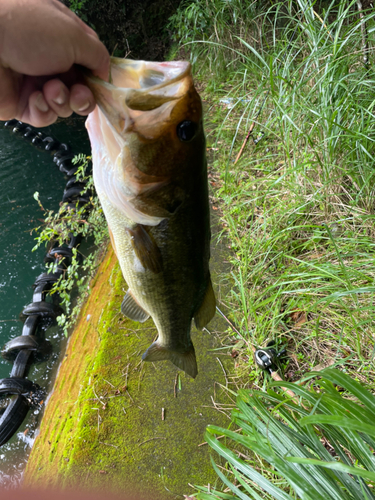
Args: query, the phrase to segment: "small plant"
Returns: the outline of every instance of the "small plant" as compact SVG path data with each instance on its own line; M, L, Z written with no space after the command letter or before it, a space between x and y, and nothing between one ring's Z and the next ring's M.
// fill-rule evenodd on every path
M71 10L85 21L87 21L87 17L85 13L83 12L85 8L85 4L87 3L87 0L69 0L69 7Z
M87 256L80 255L80 249L73 248L73 256L71 262L66 271L52 287L50 294L58 294L61 305L66 312L57 318L57 322L63 328L65 336L79 314L82 303L89 293L88 280L96 271L98 256L108 238L108 232L103 212L98 198L95 193L92 176L88 173L90 158L82 154L74 158L73 163L81 163L76 175L77 181L85 184L82 194L88 192L92 193L89 202L82 206L77 205L75 209L70 208L67 203L62 204L58 212L46 211L39 200L37 191L34 195L45 215L44 225L34 229L38 234L33 251L43 245L51 245L60 246L66 244L70 241L70 234L76 236L80 234L85 240L89 240L96 249ZM54 272L55 263L47 264L48 272Z
M295 392L296 400L269 389L268 394L258 391L240 390L237 399L237 406L232 415L233 425L237 426L237 430L230 430L211 425L207 429L205 437L208 443L225 461L224 466L213 463L216 472L227 489L223 491L199 487L198 500L211 500L215 498L249 500L262 498L284 500L299 498L306 500L374 500L373 488L375 484L375 397L359 383L353 380L347 375L335 369L328 369L318 374L310 373L309 378L319 375L320 381L315 380L310 389L291 383L271 383L271 387L282 386ZM217 435L227 439L219 442ZM344 388L345 394L340 393Z

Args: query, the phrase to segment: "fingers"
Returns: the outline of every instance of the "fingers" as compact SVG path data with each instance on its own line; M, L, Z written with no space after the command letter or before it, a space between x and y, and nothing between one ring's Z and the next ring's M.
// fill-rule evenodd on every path
M46 104L55 112L57 116L61 116L62 118L66 118L71 115L73 111L69 104L69 91L67 87L63 83L63 82L55 78L56 79L50 80L44 84L43 89L43 94Z
M70 90L70 106L73 111L80 115L85 116L92 112L95 108L96 103L93 94L87 86L78 83L72 86Z
M6 120L14 118L21 120L37 127L51 124L56 120L57 116L50 108L46 102L41 91L36 90L34 81L16 73L9 68L5 68L0 65L0 120Z
M108 79L110 60L109 54L103 43L99 39L94 30L87 25L69 9L66 6L55 0L55 4L58 4L58 8L72 21L72 25L70 27L70 40L71 46L74 52L74 59L73 63L82 65L93 71L94 74L107 81Z
M43 91L36 91L30 94L27 106L21 115L15 117L36 127L42 127L50 125L55 122L58 117L67 117L71 115L73 111L82 116L85 116L95 109L95 101L92 93L87 87L81 84L76 84L72 86L70 90L59 79L54 79L45 83L43 87Z
M93 35L87 35L83 37L83 32L80 31L77 43L74 47L75 53L75 63L80 64L92 70L95 75L107 81L108 80L110 61L109 55L107 50L97 37Z
M47 104L59 117L67 117L71 115L73 111L80 115L85 116L95 109L95 104L94 96L88 87L79 83L72 85L70 89L61 81L58 79L53 79L44 84L43 89L43 94Z
M68 89L64 84L64 83L57 79L52 79L46 83L43 87L43 95L45 99L47 105L55 112L57 116L62 117L69 117L73 111L70 105L70 93Z
M94 110L95 106L95 100L93 95L89 88L82 84L78 83L74 84L69 88L59 79L55 78L44 83L36 81L33 76L24 78L7 68L3 68L0 64L0 120L6 120L16 118L29 124L36 127L41 127L50 125L55 122L58 117L67 118L74 112L84 117Z
M74 63L84 66L92 70L95 75L107 81L108 79L110 60L109 54L103 43L99 39L94 30L87 25L67 7L59 2L54 2L59 4L58 7L62 12L72 20L70 39L72 47L74 51Z
M41 91L36 91L31 94L29 98L28 106L20 117L15 117L20 120L30 124L35 127L42 127L50 125L56 121L58 115L50 107L47 103L46 99Z
M0 120L16 118L37 127L49 125L59 117L68 117L74 111L81 115L86 115L95 109L95 100L89 88L80 83L81 77L75 73L76 65L81 65L88 68L96 75L107 80L110 60L108 52L92 29L83 22L58 0L0 0L0 7L5 3L6 21L3 27L0 21Z
M82 65L93 71L96 75L106 79L108 75L109 63L109 54L105 47L90 27L86 25L71 11L58 0L5 0L0 0L0 8L4 1L7 6L4 24L0 15L0 28L1 62L20 74L32 76L49 75L55 75L67 72L75 64Z
M92 30L87 26L88 30L83 30L80 25L75 34L75 41L73 45L74 53L74 63L79 64L91 70L97 76L107 81L108 80L110 61L109 53L103 44ZM77 22L84 24L82 21L77 18Z

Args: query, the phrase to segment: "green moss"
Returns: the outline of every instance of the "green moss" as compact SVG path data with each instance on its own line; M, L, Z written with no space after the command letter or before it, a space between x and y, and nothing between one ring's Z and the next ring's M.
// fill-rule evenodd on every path
M81 345L83 346L85 343L87 334L88 334L90 330L89 326L88 325L81 339Z
M225 384L223 371L214 354L209 352L214 340L206 333L193 333L200 372L195 381L167 362L151 363L141 363L141 355L152 342L157 333L151 319L141 326L123 317L120 312L120 306L126 285L117 264L105 284L99 284L99 291L85 309L81 323L86 321L86 316L94 307L99 318L90 333L98 336L97 349L84 355L84 369L75 382L74 377L64 377L55 385L60 388L69 383L81 388L77 399L66 404L61 420L55 411L54 416L58 421L50 431L51 448L48 461L58 461L57 473L48 479L49 483L70 486L79 482L81 486L128 492L134 490L148 493L152 490L153 498L161 498L167 495L167 489L180 495L189 493L191 489L188 484L205 484L214 482L216 477L210 463L208 446L197 446L204 441L204 431L207 423L226 424L226 417L213 408L212 398L226 400L217 383ZM33 484L44 481L49 469L38 461L40 470L33 469ZM82 347L82 337L88 337L88 328L83 324L79 340L74 343L74 353ZM181 391L175 383L177 373L180 378ZM74 356L70 355L64 362L74 363Z

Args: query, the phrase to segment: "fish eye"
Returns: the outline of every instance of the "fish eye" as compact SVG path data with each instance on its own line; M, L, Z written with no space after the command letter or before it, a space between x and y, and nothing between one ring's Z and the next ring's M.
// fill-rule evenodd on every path
M193 139L195 135L197 127L197 125L193 122L189 120L186 120L178 124L176 129L178 137L182 142L187 142Z

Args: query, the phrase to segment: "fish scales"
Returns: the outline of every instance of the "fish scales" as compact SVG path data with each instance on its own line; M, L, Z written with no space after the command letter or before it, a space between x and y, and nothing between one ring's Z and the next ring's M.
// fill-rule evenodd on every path
M151 63L112 58L112 83L107 83L91 76L86 77L99 105L89 117L87 125L92 145L94 181L108 224L112 242L124 276L129 288L122 305L122 312L133 320L144 321L151 315L158 331L158 338L142 356L145 361L169 360L193 377L198 373L190 331L193 317L198 328L202 329L215 314L215 300L209 272L210 240L210 224L207 173L201 101L193 85L189 63Z

